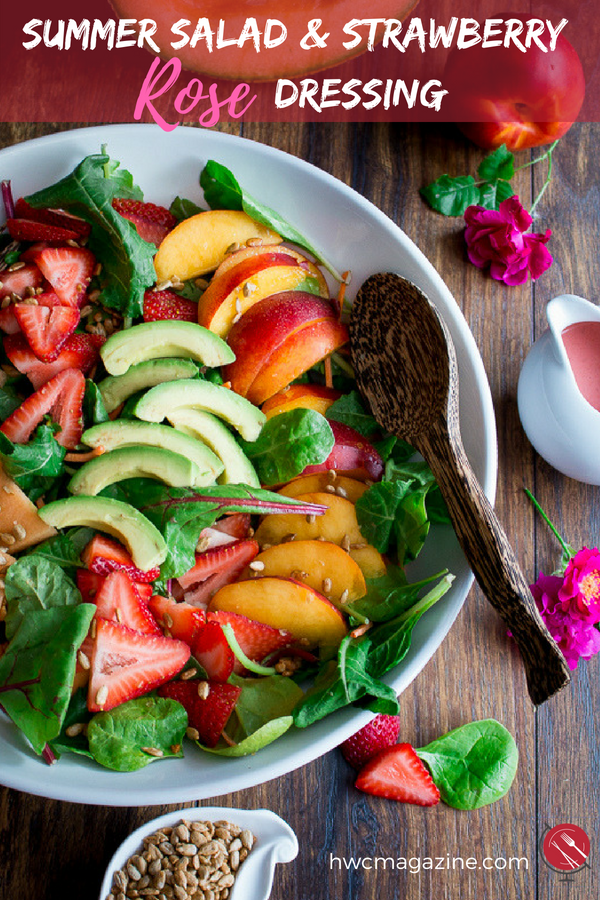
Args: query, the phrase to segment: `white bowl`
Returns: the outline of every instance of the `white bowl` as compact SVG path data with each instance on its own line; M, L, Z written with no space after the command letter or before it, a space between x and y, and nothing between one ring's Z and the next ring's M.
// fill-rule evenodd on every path
M122 869L130 857L140 852L144 838L165 827L173 827L182 820L193 821L228 821L252 832L256 839L255 845L241 866L230 894L231 900L266 900L270 896L276 863L290 863L298 854L298 843L295 833L287 823L270 810L245 810L223 807L187 808L158 817L141 826L124 840L115 852L107 867L100 891L99 900L105 900L111 890L114 873Z
M184 127L168 134L153 125L118 125L81 129L40 138L0 152L0 179L11 179L15 196L27 194L66 176L85 155L98 151L105 142L112 157L131 170L149 200L168 205L177 193L200 202L199 173L206 160L212 157L230 168L248 191L292 221L341 270L351 267L353 276L348 295L351 299L365 278L378 271L395 270L418 285L436 305L446 321L455 343L460 375L460 419L466 452L486 494L493 500L497 473L496 435L493 408L487 379L475 341L456 303L439 275L418 248L390 219L353 190L317 168L274 149L225 134ZM0 784L52 798L91 804L130 806L184 802L213 797L259 784L306 764L336 746L372 718L370 714L348 707L303 730L294 729L252 757L226 759L197 752L190 746L184 759L161 761L131 775L104 770L85 758L66 755L51 769L33 754L12 724L0 716ZM473 577L450 527L434 528L424 551L410 572L414 580L445 565L456 577L450 592L423 617L414 631L412 647L402 664L384 678L400 694L412 681L440 645L467 596Z

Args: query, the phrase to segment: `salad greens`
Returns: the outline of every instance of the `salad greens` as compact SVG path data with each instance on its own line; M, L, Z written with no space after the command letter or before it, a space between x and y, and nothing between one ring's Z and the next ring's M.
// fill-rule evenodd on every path
M64 474L64 458L67 451L55 440L56 426L40 425L35 431L33 436L27 444L15 444L0 431L0 460L4 470L34 502L41 496L47 493L52 486L56 478Z
M326 419L314 410L298 408L275 416L266 422L257 440L253 443L241 442L242 449L255 468L262 484L270 485L287 482L302 473L306 467L324 462L330 454L334 444L333 432Z

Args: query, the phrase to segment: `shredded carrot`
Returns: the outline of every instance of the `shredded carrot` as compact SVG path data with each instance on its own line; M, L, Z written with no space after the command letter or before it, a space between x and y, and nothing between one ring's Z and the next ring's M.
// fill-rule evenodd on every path
M104 447L99 446L89 451L83 453L73 452L67 453L64 458L66 462L83 463L104 453L105 451Z
M328 388L333 388L333 383L332 366L331 359L329 356L325 358L324 363L325 383Z
M122 403L114 410L110 413L109 414L109 419L112 420L116 419L120 414L123 408L124 404L125 403Z
M372 622L362 624L350 632L350 636L353 638L357 638L361 636L371 629L373 624Z
M225 731L221 732L221 736L229 746L233 747L237 746L237 744L233 739L229 737Z

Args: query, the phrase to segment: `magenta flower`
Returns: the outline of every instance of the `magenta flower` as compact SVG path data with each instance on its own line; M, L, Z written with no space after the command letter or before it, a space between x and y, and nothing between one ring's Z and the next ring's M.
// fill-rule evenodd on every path
M572 597L562 601L560 595L564 582L563 577L540 574L536 582L531 588L536 604L552 636L560 648L570 668L575 669L580 658L587 659L600 651L600 632L589 618L581 617L577 603L577 597Z
M600 551L596 548L590 549L583 547L569 562L565 571L563 583L558 593L558 597L564 608L568 608L573 612L577 611L580 615L590 623L594 624L600 621Z
M534 281L552 264L553 258L545 246L551 235L549 228L544 234L526 233L533 221L530 215L522 206L516 194L501 203L498 211L485 209L477 205L467 207L464 215L467 226L465 232L468 256L471 262L480 269L490 266L490 273L493 278L512 286L524 283L530 275Z

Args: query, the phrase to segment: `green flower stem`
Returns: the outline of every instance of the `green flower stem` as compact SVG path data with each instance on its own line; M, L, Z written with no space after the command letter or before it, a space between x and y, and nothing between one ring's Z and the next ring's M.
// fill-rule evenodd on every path
M534 496L526 487L525 490L526 495L549 528L557 539L563 551L563 561L566 561L576 555L575 549L567 543L551 521L548 516Z
M550 183L552 174L552 154L560 140L555 140L550 146L546 152L540 156L530 161L515 169L515 172L517 172L534 165L547 159L548 161L548 167L546 179L541 189L533 203L529 211L530 215L533 217L534 212Z

